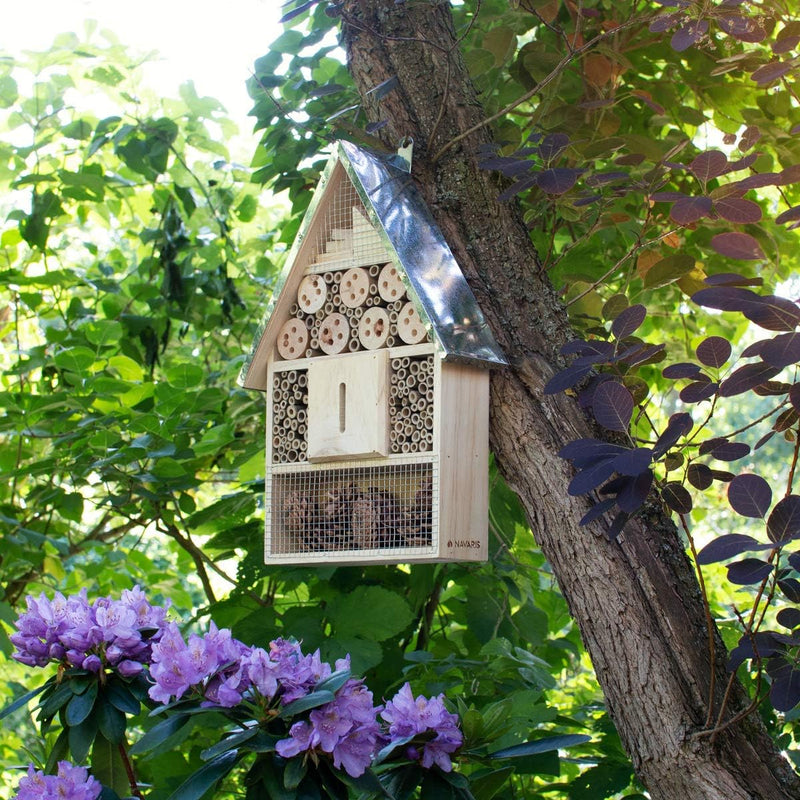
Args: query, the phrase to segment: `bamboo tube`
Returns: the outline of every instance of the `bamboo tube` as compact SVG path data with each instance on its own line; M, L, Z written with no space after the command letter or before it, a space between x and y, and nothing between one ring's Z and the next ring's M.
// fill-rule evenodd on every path
M342 272L340 271L337 271L333 272L333 283L337 285L341 283L342 277Z
M304 321L306 328L310 331L313 327L316 322L316 319L314 315L308 315L304 317Z
M326 301L328 292L324 278L319 275L307 275L302 280L298 288L297 301L300 308L307 313L313 313L322 308Z
M412 452L411 446L408 442L404 442L401 446L401 451L404 455L405 454Z
M279 386L273 390L272 397L274 402L279 402L281 395Z
M307 348L305 352L305 358L309 358L313 356L315 352L315 350L311 348Z
M380 308L372 308L366 311L359 322L358 331L358 336L359 340L364 347L369 350L376 350L384 345L389 334L389 324L388 317L384 309Z
M299 387L303 388L307 386L308 378L306 370L302 370L298 372L298 377L297 381Z
M378 288L380 296L387 303L393 302L403 297L405 293L405 289L400 274L393 264L390 263L383 266L378 277Z
M298 422L302 423L306 422L308 413L306 409L302 407L298 407L296 411L296 415Z
M321 323L325 319L326 313L323 308L321 308L314 312L314 316L317 323Z
M410 344L414 344L418 343L424 339L426 332L425 327L417 311L412 303L408 301L404 306L399 315L398 324L398 333L403 342Z
M334 281L334 273L331 271L321 274L327 286L333 285Z
M381 268L379 265L372 265L368 268L368 272L370 277L377 278L380 272Z
M416 430L414 431L413 431L411 435L411 439L412 443L419 443L422 437L420 431Z
M360 343L358 339L354 336L348 341L348 350L351 352L357 352L360 348Z
M328 300L323 307L326 317L336 312L336 306L332 300Z
M299 312L300 314L300 309L299 304L295 302L290 308L289 311L289 315L294 317L298 315Z
M277 339L277 348L281 357L287 360L298 358L304 353L308 340L308 332L304 323L294 317L292 317L284 323L279 332Z
M341 300L344 305L349 308L354 308L362 305L366 302L370 295L370 289L371 283L368 271L365 268L355 267L344 272L339 289Z
M326 354L331 355L342 352L347 346L350 333L349 324L344 316L340 314L334 313L326 317L320 327L319 346Z
M297 428L297 432L300 436L304 437L307 432L307 427L305 423L301 422L300 421Z

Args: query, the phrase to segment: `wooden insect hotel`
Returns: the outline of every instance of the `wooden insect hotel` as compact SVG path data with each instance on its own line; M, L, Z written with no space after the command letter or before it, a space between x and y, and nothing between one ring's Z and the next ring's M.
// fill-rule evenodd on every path
M379 155L340 141L326 167L277 284L240 382L246 387L265 391L267 420L265 561L269 563L382 563L487 559L489 367L505 363L460 269L411 180L403 157Z

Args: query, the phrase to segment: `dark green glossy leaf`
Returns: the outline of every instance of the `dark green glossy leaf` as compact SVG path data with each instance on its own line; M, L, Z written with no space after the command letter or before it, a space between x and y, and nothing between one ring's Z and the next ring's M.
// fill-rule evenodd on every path
M289 719L298 714L304 711L312 709L333 701L335 695L329 691L314 691L305 696L294 701L283 707L279 716L285 719Z
M174 792L170 795L169 800L199 800L203 797L226 775L232 770L238 760L238 754L234 751L229 751L210 761L198 770L189 778Z
M0 711L0 721L15 711L24 706L34 698L50 687L53 683L52 679L46 682L41 686L26 693L15 700Z
M72 726L78 725L88 717L94 707L98 692L98 685L96 679L86 686L85 690L80 694L74 694L66 706L65 720L67 725Z

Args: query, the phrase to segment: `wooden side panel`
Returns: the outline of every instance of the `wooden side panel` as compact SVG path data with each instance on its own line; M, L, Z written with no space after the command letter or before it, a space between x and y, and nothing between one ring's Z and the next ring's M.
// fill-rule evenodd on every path
M440 456L439 468L440 480L439 505L439 553L443 560L486 560L488 556L488 433L489 411L489 372L473 367L443 362L441 366L441 389L438 415Z
M386 456L389 451L389 405L388 401L389 373L388 350L377 351L309 361L308 370L308 461L342 460L375 456Z

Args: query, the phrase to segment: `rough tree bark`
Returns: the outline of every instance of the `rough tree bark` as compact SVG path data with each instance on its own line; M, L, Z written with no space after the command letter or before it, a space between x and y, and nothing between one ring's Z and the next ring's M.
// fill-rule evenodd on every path
M750 715L711 736L703 735L713 674L714 714L719 710L728 677L718 638L716 662L710 663L705 612L697 581L673 523L655 503L612 544L603 534L603 522L588 530L577 525L587 508L585 501L567 495L571 467L555 455L567 441L594 434L576 403L566 396L543 397L542 385L560 367L559 347L571 337L565 311L542 271L522 220L512 205L497 203L498 180L476 166L479 147L491 140L487 125L477 129L432 164L432 156L442 145L486 119L458 51L447 1L397 3L393 0L346 0L343 7L344 40L352 73L371 120L388 122L379 135L392 150L405 135L414 137L413 174L468 279L497 338L512 366L491 376L491 445L505 479L519 493L537 540L554 571L589 651L612 717L637 772L655 800L741 800L800 798L800 781L776 748L756 715ZM396 75L399 87L378 102L367 90ZM738 683L724 714L728 721L748 702Z

